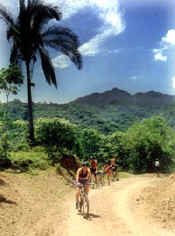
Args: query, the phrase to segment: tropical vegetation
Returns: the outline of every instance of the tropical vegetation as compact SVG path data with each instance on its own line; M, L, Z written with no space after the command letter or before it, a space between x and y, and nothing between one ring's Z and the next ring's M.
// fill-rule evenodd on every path
M99 162L102 166L106 161L115 156L120 169L136 173L150 172L154 171L154 161L158 158L160 162L160 167L162 172L166 172L171 171L175 163L175 131L167 123L165 119L159 116L145 119L140 122L136 122L125 131L116 131L108 135L103 134L93 128L86 128L82 129L77 125L71 123L71 122L61 118L41 118L36 120L35 124L36 146L32 148L29 145L27 141L27 136L28 130L26 121L15 121L4 119L6 120L1 119L0 134L0 153L1 167L6 168L16 168L22 171L30 170L32 168L38 168L45 169L52 165L59 162L65 156L73 156L77 157L81 160L88 159L92 154ZM8 129L5 128L8 124Z
M29 122L29 138L32 144L34 141L34 129L33 120L32 97L32 88L35 84L32 80L32 74L34 66L39 56L41 60L42 69L46 80L49 85L53 85L57 87L56 75L54 69L48 50L49 47L57 50L69 57L74 64L80 69L82 65L82 59L80 54L78 50L79 44L78 37L68 28L62 27L56 24L57 23L51 25L47 23L54 18L57 21L61 20L62 15L58 7L53 6L45 2L38 0L19 0L19 12L17 17L15 20L12 13L2 5L0 5L0 17L7 25L7 40L11 42L11 46L10 63L22 65L21 64L23 61L26 67L27 81L28 113L27 114Z
M163 172L170 172L175 166L175 124L174 120L175 110L174 98L173 97L152 91L145 93L139 93L135 95L131 95L124 91L115 88L102 94L96 93L66 104L60 105L52 103L49 104L33 103L32 98L32 87L36 85L32 79L32 73L39 54L45 78L49 85L53 85L57 88L57 80L48 49L50 47L55 49L69 57L74 64L81 70L82 64L82 59L78 50L79 44L78 37L69 29L56 24L61 18L61 13L58 8L50 5L39 0L19 0L19 14L15 20L12 15L7 9L0 5L0 16L7 24L7 38L11 44L10 64L8 68L2 68L0 71L0 92L5 94L7 99L6 104L0 103L0 167L3 169L11 169L19 171L30 171L34 169L39 168L43 170L52 165L58 164L67 157L77 157L81 160L87 160L91 155L97 159L101 166L112 157L116 157L120 169L135 173L154 172L154 163L157 158L160 162L160 170ZM24 79L22 75L22 62L25 64L27 87L28 104L15 100L9 103L9 94L17 94L20 85L24 83ZM53 25L48 21L55 19Z

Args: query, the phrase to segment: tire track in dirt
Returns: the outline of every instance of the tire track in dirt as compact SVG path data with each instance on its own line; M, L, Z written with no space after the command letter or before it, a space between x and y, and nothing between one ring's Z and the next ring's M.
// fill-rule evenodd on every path
M136 197L135 199L131 198L137 193L141 192L141 190L147 186L149 186L155 182L156 181L155 179L151 179L147 177L140 177L142 178L133 179L131 185L130 185L126 188L120 190L113 195L113 201L115 201L116 202L115 209L116 214L126 223L129 230L133 236L174 236L175 234L174 232L168 231L160 227L159 225L155 224L151 218L147 216L146 212L140 210L136 210L137 206L136 205ZM119 235L121 234L116 234Z
M78 215L74 205L75 201L71 202L69 205L70 210L67 222L65 228L64 236L104 236L108 235L113 236L167 236L174 236L175 234L171 232L157 227L150 219L146 219L144 214L142 212L136 213L134 209L134 204L132 197L135 192L140 190L144 187L151 185L154 180L149 177L133 177L128 179L124 179L119 182L114 183L110 186L106 186L100 189L90 191L90 219L85 219L82 215ZM59 236L59 231L53 236Z

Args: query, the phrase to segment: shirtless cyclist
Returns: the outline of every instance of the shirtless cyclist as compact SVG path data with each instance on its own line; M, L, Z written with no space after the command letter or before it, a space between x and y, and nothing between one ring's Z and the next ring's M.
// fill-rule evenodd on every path
M97 175L96 174L98 166L97 161L98 160L95 160L91 155L90 160L90 164L91 178L93 177L95 181L94 181L97 187Z
M118 181L119 181L119 177L118 170L116 162L116 158L114 156L111 160L112 171L113 181L117 180Z
M112 173L112 167L110 159L109 161L108 159L105 163L105 165L103 169L103 172L106 174L107 178L108 185L110 185L111 181Z

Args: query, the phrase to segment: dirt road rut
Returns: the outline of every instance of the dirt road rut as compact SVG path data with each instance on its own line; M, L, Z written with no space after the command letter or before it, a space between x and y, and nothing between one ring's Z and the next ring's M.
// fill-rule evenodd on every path
M70 209L67 220L64 224L65 231L64 232L64 236L104 236L108 235L113 236L174 236L175 232L167 231L161 228L157 225L153 223L151 218L147 218L145 212L140 211L136 210L137 203L137 199L132 196L136 196L144 187L152 184L156 180L149 177L135 177L133 178L125 179L118 182L114 183L110 186L106 186L103 188L95 190L91 190L90 195L90 203L91 205L90 216L89 220L78 214L73 203L71 202L68 208ZM60 234L58 231L56 232L55 236Z

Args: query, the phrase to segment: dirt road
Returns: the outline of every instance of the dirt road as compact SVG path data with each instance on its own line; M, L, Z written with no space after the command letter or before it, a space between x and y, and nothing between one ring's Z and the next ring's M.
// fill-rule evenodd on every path
M64 236L104 236L108 235L113 236L126 236L130 235L135 236L171 236L175 235L175 232L166 231L158 225L153 222L151 218L147 218L147 216L145 212L137 208L138 201L137 194L146 186L150 186L154 182L158 180L156 178L144 177L135 177L133 178L125 179L118 182L114 183L110 186L105 187L97 190L91 190L90 197L91 210L90 211L90 219L86 219L79 215L72 204L69 205L70 211L68 215L69 216L67 220L64 224L65 231L64 232ZM59 235L58 230L55 235Z
M72 191L69 186L65 185L64 181L53 172L34 177L24 176L13 176L7 175L1 176L1 181L5 181L7 185L1 187L0 195L4 196L7 200L3 202L3 197L0 201L0 235L7 236L83 236L168 236L175 236L175 231L166 230L148 214L151 205L144 205L144 201L141 196L145 187L150 187L157 182L160 186L159 179L149 175L135 176L126 178L114 183L110 186L105 186L99 189L91 190L89 195L90 203L90 218L86 219L79 215L75 207L75 191Z

